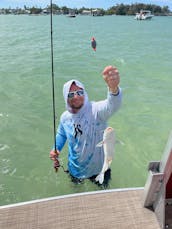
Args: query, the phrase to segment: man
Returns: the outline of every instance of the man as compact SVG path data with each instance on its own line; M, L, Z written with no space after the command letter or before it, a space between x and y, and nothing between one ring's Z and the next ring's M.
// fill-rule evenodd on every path
M119 73L116 67L110 66L106 66L103 72L103 77L108 87L108 92L107 99L97 102L89 102L88 97L83 84L77 80L71 80L64 84L63 90L63 94L66 105L66 110L61 116L60 121L57 132L56 139L56 153L54 149L50 152L50 158L55 161L56 166L59 166L58 156L67 140L68 142L68 170L70 174L73 178L80 179L90 178L100 173L103 165L104 160L104 156L103 147L95 147L103 138L103 132L107 125L107 121L109 117L111 117L114 112L118 110L121 104L122 96L121 90L119 87L120 78Z

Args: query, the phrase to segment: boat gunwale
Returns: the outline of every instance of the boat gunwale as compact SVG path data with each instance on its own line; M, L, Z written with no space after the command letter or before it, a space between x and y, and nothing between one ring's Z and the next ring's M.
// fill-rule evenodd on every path
M124 188L110 189L94 191L86 192L77 193L69 194L58 196L51 197L38 199L28 201L20 202L12 204L11 204L0 206L0 210L9 208L18 207L26 205L34 204L43 202L56 200L61 199L71 198L83 196L90 195L104 194L105 193L120 192L131 191L144 190L144 187L133 187L129 188Z

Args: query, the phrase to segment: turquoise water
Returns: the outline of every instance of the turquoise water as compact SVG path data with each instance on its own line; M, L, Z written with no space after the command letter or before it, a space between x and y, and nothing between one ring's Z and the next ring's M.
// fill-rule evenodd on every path
M116 145L115 159L112 163L112 178L109 188L137 187L144 186L147 175L147 165L150 160L160 160L169 134L172 127L171 115L172 111L172 45L171 41L172 33L171 27L172 17L155 17L150 21L135 21L133 17L121 16L109 16L101 17L79 16L75 18L68 18L64 16L53 16L55 85L57 121L65 108L62 93L62 87L64 82L72 78L80 79L84 84L89 94L90 100L99 100L106 97L106 87L101 75L103 68L107 65L116 65L120 72L123 91L123 105L120 111L109 120L109 124L116 129L117 138L121 143ZM51 80L50 35L50 18L46 16L8 16L0 15L0 123L0 201L1 205L47 197L102 189L88 181L80 185L74 185L66 174L61 169L56 175L52 167L52 162L49 158L49 152L53 144L53 126ZM97 41L97 50L95 53L90 47L90 40L93 35ZM65 168L67 161L67 147L65 147L61 155L61 160Z

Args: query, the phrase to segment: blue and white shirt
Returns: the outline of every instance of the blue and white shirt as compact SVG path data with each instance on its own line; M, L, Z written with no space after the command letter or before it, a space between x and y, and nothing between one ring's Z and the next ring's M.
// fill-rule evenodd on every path
M121 104L122 96L121 89L119 89L119 94L115 96L112 93L108 92L107 99L97 102L89 102L88 97L83 84L76 80L71 80L64 84L63 93L67 109L61 116L56 136L56 147L60 152L67 141L68 143L68 167L69 173L73 176L77 178L88 178L94 175L99 174L102 168L104 160L104 156L103 147L95 147L103 138L103 132L107 125L107 121L109 117L111 117L114 112L118 110ZM84 89L84 104L82 108L75 114L71 113L71 109L67 102L67 98L71 85L74 81L77 86Z

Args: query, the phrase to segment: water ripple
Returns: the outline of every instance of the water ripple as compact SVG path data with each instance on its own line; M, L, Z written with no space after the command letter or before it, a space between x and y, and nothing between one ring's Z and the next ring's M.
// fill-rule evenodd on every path
M9 148L9 146L5 144L0 144L0 151L2 151Z

